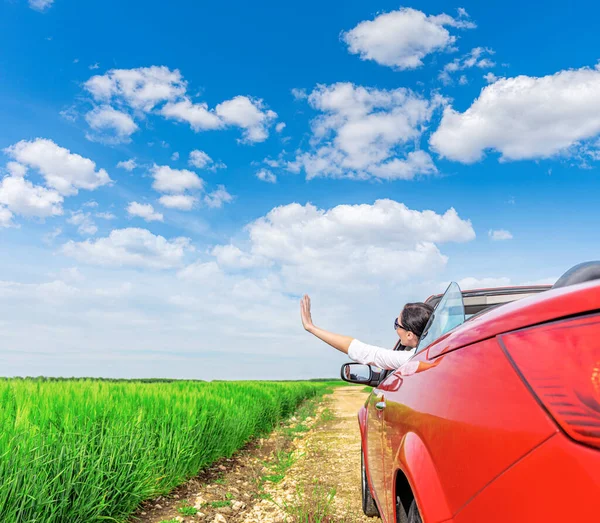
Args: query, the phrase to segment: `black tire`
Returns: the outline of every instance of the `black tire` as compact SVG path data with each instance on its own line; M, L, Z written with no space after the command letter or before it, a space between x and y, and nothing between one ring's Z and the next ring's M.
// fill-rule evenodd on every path
M361 447L361 474L362 506L364 514L369 517L380 516L378 508L372 496L368 483L366 474L366 470L364 464L364 455Z
M404 508L401 501L400 496L396 496L396 522L399 523L408 523L408 517Z
M422 519L420 514L416 503L413 499L409 512L408 517L408 523L422 523Z

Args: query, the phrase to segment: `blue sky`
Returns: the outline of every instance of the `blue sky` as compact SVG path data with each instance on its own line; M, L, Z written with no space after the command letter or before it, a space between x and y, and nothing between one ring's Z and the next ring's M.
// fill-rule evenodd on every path
M51 0L0 0L0 238L3 255L0 261L0 375L226 378L300 378L335 375L345 358L301 330L298 297L310 292L316 325L386 346L395 343L391 320L406 300L421 300L454 279L466 287L553 281L575 263L597 258L600 139L600 74L594 25L600 8L592 3L576 10L554 2L539 6L502 2L461 4L366 2L284 4L280 2L212 4Z

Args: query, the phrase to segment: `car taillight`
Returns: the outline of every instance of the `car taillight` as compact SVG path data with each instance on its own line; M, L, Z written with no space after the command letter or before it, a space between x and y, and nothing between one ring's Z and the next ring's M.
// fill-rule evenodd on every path
M531 328L501 336L500 341L509 358L528 386L550 414L567 434L576 441L595 447L600 448L600 315L595 315L567 320Z

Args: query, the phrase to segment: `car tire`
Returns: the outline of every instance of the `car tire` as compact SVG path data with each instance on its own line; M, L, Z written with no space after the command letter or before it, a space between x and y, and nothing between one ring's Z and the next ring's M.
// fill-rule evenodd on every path
M366 475L366 471L364 463L364 454L361 447L361 475L362 505L363 511L366 516L372 517L380 515L378 508L373 497L372 496Z
M396 523L408 523L409 520L403 505L401 501L400 496L396 496Z
M411 504L410 509L408 515L408 523L422 523L422 519L420 514L415 500L413 500Z

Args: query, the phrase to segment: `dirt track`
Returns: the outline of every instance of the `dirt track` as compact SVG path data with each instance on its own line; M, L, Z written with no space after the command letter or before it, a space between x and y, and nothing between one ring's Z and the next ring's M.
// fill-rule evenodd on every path
M379 522L379 518L367 518L362 514L360 479L360 439L356 416L358 410L368 395L358 387L339 387L329 396L305 419L295 419L275 432L267 440L261 440L239 452L234 458L223 460L208 471L175 490L168 496L146 503L131 521L146 523L185 521L202 521L208 523L293 523L303 521L319 521L323 523L340 523ZM196 515L182 515L181 505L196 507Z

